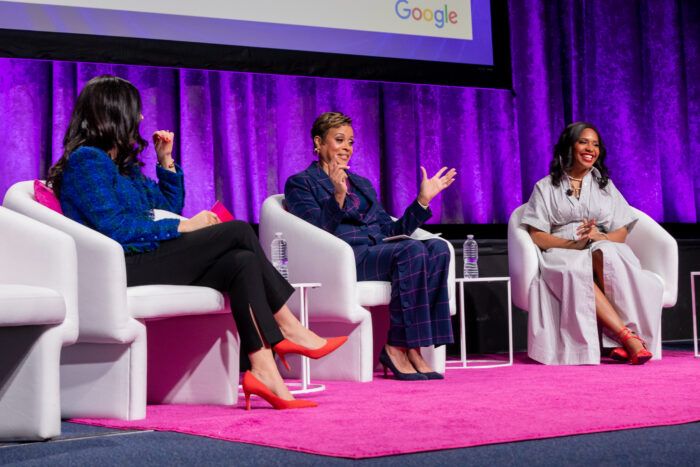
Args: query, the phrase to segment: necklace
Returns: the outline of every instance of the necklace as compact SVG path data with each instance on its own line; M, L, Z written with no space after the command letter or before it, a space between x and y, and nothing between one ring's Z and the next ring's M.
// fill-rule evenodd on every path
M571 189L570 193L572 193L578 200L579 198L581 193L581 189L583 178L576 178L572 176L567 174L568 180L578 182L578 186L574 186L571 182L570 185Z

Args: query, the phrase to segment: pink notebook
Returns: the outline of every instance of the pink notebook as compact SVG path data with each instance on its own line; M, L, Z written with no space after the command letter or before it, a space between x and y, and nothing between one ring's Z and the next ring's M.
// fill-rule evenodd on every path
M234 220L234 217L220 201L216 201L216 203L211 207L210 211L216 214L219 218L221 222L224 222Z

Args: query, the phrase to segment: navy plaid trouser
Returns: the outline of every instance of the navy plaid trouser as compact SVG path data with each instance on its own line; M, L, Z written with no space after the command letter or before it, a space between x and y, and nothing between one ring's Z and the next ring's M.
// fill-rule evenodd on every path
M357 279L363 280L392 281L391 300L389 306L391 320L387 343L392 346L413 348L452 343L453 337L447 284L450 256L447 244L438 238L425 241L409 240L385 243L369 247L367 254L357 263Z

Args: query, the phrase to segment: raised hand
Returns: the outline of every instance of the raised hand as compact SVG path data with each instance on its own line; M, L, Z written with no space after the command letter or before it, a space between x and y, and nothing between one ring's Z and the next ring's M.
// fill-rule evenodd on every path
M334 195L340 207L343 207L344 201L348 191L347 184L347 174L345 170L349 169L349 166L339 162L334 158L328 163L328 171L329 177L334 186Z
M172 157L172 152L174 137L174 133L166 130L161 130L153 133L153 137L154 147L157 154L159 164L164 168L172 171L176 171Z
M418 202L424 206L428 205L433 198L443 190L453 183L456 175L456 170L453 168L444 173L447 169L447 167L442 167L432 178L428 178L425 168L421 166L421 169L423 177L420 186L418 198Z
M203 210L196 215L189 219L181 220L178 226L178 232L184 233L185 232L190 232L213 225L220 223L219 217L211 211Z

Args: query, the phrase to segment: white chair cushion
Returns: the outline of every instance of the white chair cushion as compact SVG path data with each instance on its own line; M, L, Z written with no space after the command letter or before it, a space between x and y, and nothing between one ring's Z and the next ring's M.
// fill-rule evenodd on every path
M148 285L144 286L127 287L127 302L129 311L132 317L138 319L161 318L177 316L194 315L214 313L228 313L224 306L224 296L218 291L209 287L168 285Z
M34 325L57 324L62 322L65 318L66 310L64 298L56 291L48 288L32 286L11 284L0 284L0 326L17 326Z
M385 281L359 281L356 287L358 304L364 307L368 307L389 304L391 297L391 282Z

